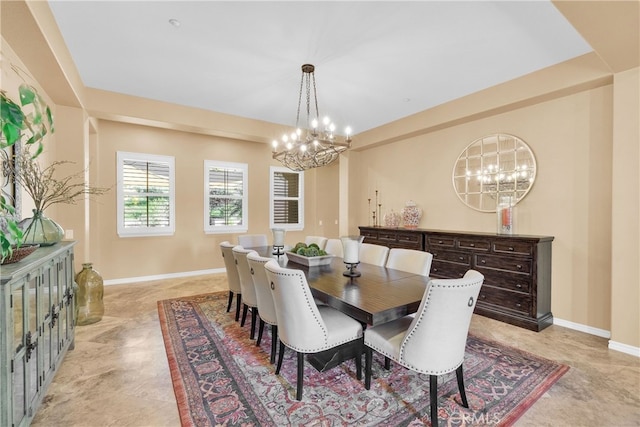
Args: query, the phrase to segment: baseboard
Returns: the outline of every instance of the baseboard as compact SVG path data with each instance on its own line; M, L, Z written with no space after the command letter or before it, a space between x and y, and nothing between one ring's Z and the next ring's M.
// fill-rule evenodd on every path
M554 317L553 324L586 333L608 339L611 335L610 331L604 330L581 324L561 319Z
M129 278L105 280L104 283L105 286L110 285L127 284L158 280L188 277L222 273L226 272L225 268L219 268L217 269L212 269L195 271L175 273L159 275L135 277Z
M609 349L621 352L640 358L640 347L636 347L621 343L610 340L608 346Z
M608 331L576 323L561 319L554 318L554 325L560 326L608 339L611 338L611 333ZM625 353L636 357L640 357L640 348L609 340L608 347L609 349Z

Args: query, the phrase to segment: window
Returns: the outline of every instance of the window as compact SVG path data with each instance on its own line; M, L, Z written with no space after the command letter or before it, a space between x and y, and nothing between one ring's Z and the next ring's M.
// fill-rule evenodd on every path
M287 168L277 167L271 167L270 172L270 227L284 228L288 230L302 230L304 227L304 198L303 194L304 186L304 176L303 172L295 172Z
M204 231L210 233L246 232L248 228L248 201L247 182L248 168L247 164L210 161L205 161L204 166L205 209L204 216Z
M175 231L175 166L173 157L153 155L139 153L117 152L118 182L118 217L117 224L119 237L129 237L155 235L172 235Z

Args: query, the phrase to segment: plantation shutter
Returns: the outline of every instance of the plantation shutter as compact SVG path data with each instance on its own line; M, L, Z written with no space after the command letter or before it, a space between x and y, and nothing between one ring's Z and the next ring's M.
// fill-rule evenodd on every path
M273 208L274 224L299 224L300 185L299 174L294 172L290 173L284 172L274 172L273 190L274 192Z
M239 168L209 167L208 176L209 214L209 225L214 226L234 226L243 225L243 217L244 177L245 171Z
M124 201L123 220L124 228L155 227L169 227L171 223L171 193L170 164L166 162L125 159L123 163L122 174L122 183Z

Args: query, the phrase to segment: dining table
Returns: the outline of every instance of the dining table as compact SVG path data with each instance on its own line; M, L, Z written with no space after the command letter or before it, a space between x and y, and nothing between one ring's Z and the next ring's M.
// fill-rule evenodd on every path
M335 256L331 257L327 264L310 266L290 260L286 252L276 255L272 246L251 247L262 257L271 257L277 260L280 266L303 271L313 295L316 300L340 311L361 322L363 328L376 325L400 318L417 311L429 281L429 277L376 265L359 263L355 269L361 274L357 277L349 277L342 274L348 269L342 258ZM317 354L309 360L314 367L320 371L324 371L349 358L351 350L347 349L339 354L332 352Z

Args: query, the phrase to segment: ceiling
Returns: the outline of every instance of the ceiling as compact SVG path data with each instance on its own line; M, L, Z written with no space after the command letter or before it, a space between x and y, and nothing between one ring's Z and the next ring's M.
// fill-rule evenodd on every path
M280 1L53 1L49 4L85 86L291 126L295 124L302 63L314 63L320 115L330 115L340 131L349 124L355 134L593 51L550 1L414 1L408 2L354 1ZM171 19L179 20L179 27L169 23Z

